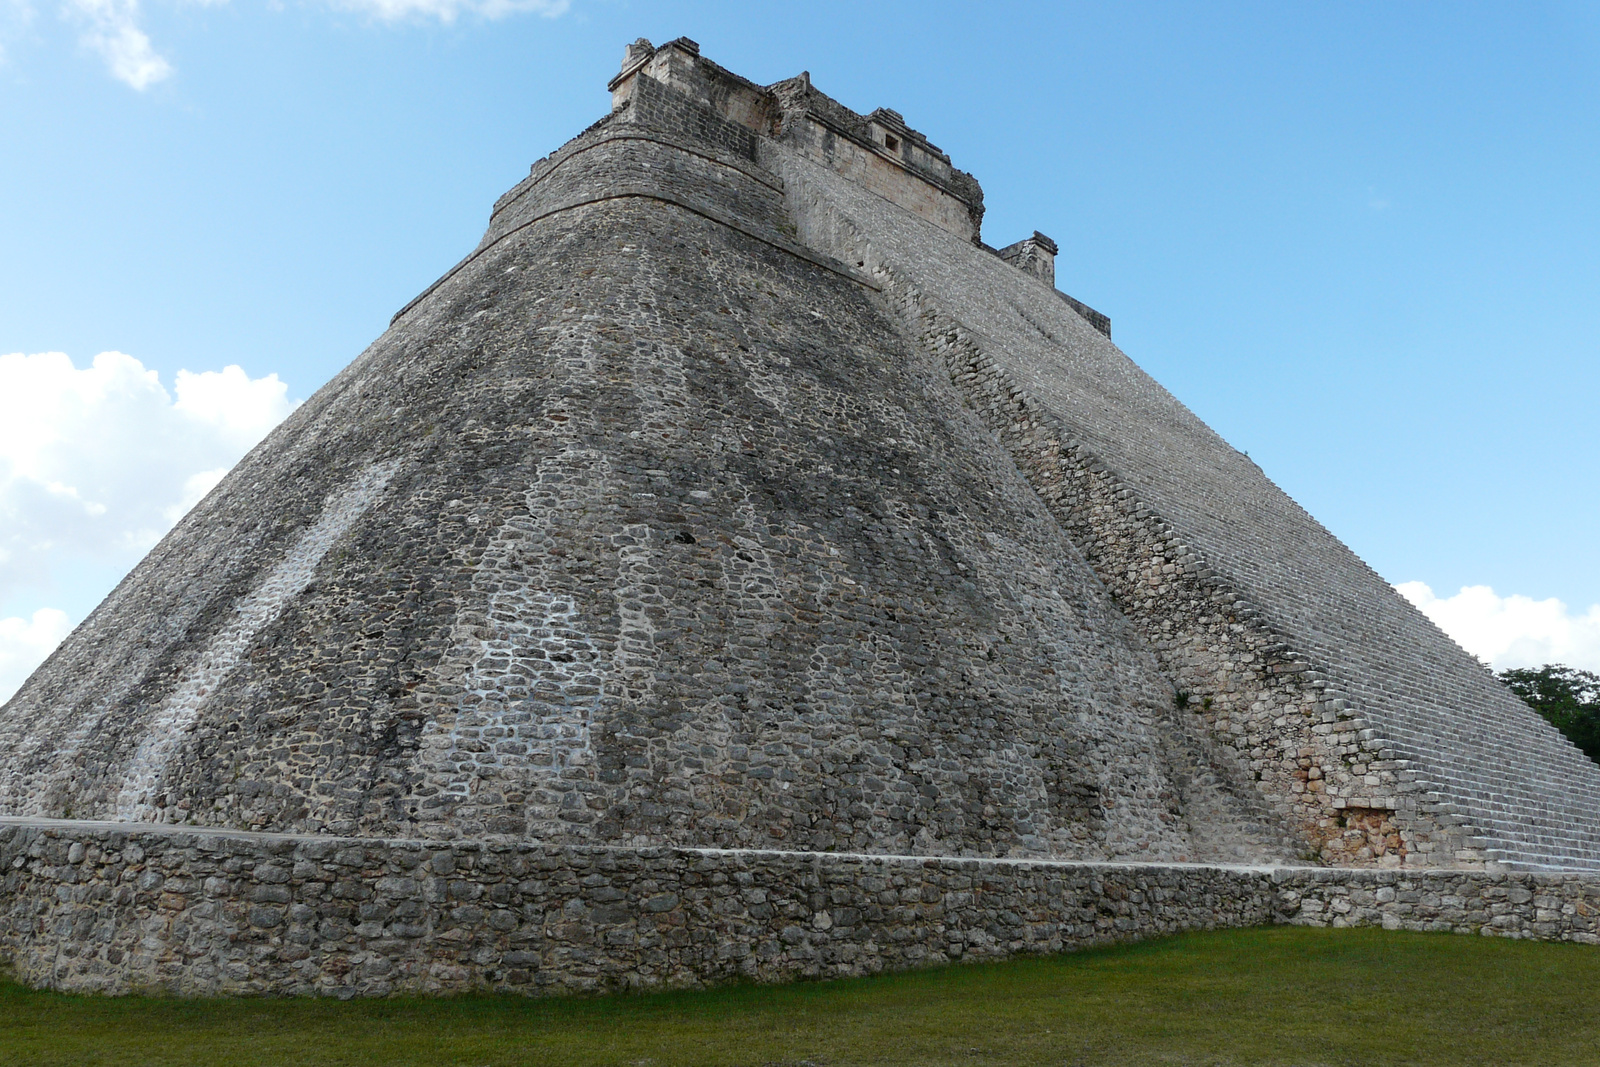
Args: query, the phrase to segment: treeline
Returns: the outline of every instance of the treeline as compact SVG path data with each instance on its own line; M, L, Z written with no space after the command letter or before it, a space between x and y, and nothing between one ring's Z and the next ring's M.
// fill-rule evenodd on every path
M1549 664L1536 669L1528 668L1499 671L1497 676L1523 700L1560 731L1592 760L1600 764L1600 675L1558 664Z

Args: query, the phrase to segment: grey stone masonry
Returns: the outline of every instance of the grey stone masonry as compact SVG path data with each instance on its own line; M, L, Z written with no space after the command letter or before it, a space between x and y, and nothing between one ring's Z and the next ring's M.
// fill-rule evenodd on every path
M775 146L769 150L806 243L874 273L908 328L952 361L949 370L1117 601L1154 647L1175 683L1258 783L1313 842L1324 861L1457 865L1497 863L1536 869L1600 868L1600 769L1520 701L1279 489L1247 457L1230 447L1044 286L1016 284L1014 268L822 166Z
M1143 864L1110 864L736 850L292 837L154 826L0 820L0 954L32 985L70 991L363 996L491 990L544 993L695 986L727 980L843 977L928 965L1061 951L1184 931L1278 923L1447 931L1600 944L1600 880L1582 876Z
M1055 258L1059 249L1054 241L1035 230L1033 236L1000 249L996 253L1001 259L1041 280L1053 288L1055 283Z
M550 991L840 975L1265 921L1381 925L1594 941L1600 846L1600 772L1110 342L1108 319L1053 287L1056 246L1040 233L997 252L981 240L982 188L894 110L857 114L797 77L764 88L722 69L682 40L629 45L607 116L542 160L496 203L480 245L397 314L385 334L284 422L171 531L0 711L0 947L29 982L75 989L354 994L494 988Z
M1092 327L1109 339L1111 335L1110 321L1108 317L1073 297L1055 288L1055 259L1058 253L1058 245L1051 239L1035 230L1034 236L994 251L1002 260L1041 280L1049 289Z
M397 316L386 335L283 425L171 534L0 713L0 811L18 815L146 820L237 829L353 836L1217 862L1286 860L1305 847L1191 716L1174 709L1170 681L1005 451L972 412L938 357L901 332L867 271L802 243L780 177L706 100L744 107L753 90L741 81L695 93L682 75L705 64L678 44L665 61L679 84L658 83L641 51L611 115L544 160L496 205L480 247ZM930 185L909 201L938 224L969 220L969 205ZM885 190L904 190L914 170L872 154ZM838 142L820 157L853 168L868 158ZM1044 286L988 256L1022 284Z
M629 46L607 116L542 160L495 204L480 245L396 315L388 330L229 472L0 709L5 923L0 939L30 980L78 988L346 992L477 987L563 989L839 974L1249 921L1389 922L1592 939L1592 880L1511 876L1508 868L1600 871L1600 771L1111 343L1107 319L1053 288L1054 243L1040 234L998 252L981 241L982 188L894 110L854 113L798 77L763 88L720 68L682 40Z

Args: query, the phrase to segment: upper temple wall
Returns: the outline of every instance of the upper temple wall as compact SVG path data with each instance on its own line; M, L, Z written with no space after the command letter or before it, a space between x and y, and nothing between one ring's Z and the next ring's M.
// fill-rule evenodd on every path
M983 210L982 189L972 176L953 167L947 155L906 124L897 112L881 108L864 117L812 88L808 73L762 88L700 56L697 45L684 37L655 48L643 39L628 47L622 70L610 83L614 111L634 100L641 78L648 78L677 90L732 122L785 144L931 223L974 243L979 243Z

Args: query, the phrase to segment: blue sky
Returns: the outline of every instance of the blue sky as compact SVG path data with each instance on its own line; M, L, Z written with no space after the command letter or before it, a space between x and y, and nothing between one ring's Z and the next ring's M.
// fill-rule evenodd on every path
M297 399L309 395L382 331L390 315L475 244L494 198L609 107L604 86L632 38L695 37L707 56L761 83L809 70L817 87L860 111L892 106L983 182L986 238L998 246L1040 229L1060 242L1059 285L1112 317L1117 343L1394 583L1426 583L1435 615L1472 650L1507 663L1506 642L1566 626L1566 644L1524 645L1524 658L1561 657L1600 668L1600 473L1600 255L1600 6L1589 4L683 4L518 0L0 0L0 353L21 353L0 376L0 411L18 426L0 438L1 552L10 526L11 570L0 564L0 616L15 634L47 609L55 631L79 620L135 560L169 515ZM105 426L120 403L128 430L86 444L80 426ZM103 367L86 393L90 362L111 350L138 362ZM1492 587L1491 599L1451 600L1463 586ZM47 375L23 355L64 352ZM28 484L9 447L38 461ZM50 519L37 500L80 510ZM48 463L30 441L53 434ZM7 632L0 622L0 698Z

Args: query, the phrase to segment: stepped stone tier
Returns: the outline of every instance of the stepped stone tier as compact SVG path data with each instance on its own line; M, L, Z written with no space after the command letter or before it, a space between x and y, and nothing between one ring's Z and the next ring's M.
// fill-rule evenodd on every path
M1600 771L1111 343L1109 319L1054 287L1059 246L1039 232L997 250L981 240L982 188L893 110L855 114L798 77L763 88L720 68L682 40L629 46L607 116L545 159L496 203L481 245L397 315L386 333L265 440L152 551L0 711L0 838L6 860L0 944L38 982L112 989L155 980L183 990L453 988L482 982L563 989L621 969L641 982L742 973L809 973L803 943L850 940L845 969L961 956L941 925L916 957L867 951L926 901L992 928L967 862L1004 880L1066 877L1086 917L1081 937L977 939L997 952L1288 914L1269 873L1293 866L1477 870L1485 887L1506 871L1600 869ZM1156 864L1174 903L1094 916L1106 864ZM1591 882L1577 878L1554 927L1519 911L1508 932L1593 939ZM650 938L712 938L735 953L649 957ZM706 919L721 908L697 886L740 885L748 925ZM627 941L610 968L571 962ZM791 903L774 913L752 870ZM787 964L765 972L755 961L767 943Z

